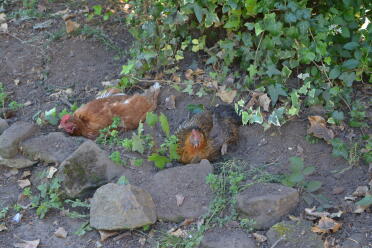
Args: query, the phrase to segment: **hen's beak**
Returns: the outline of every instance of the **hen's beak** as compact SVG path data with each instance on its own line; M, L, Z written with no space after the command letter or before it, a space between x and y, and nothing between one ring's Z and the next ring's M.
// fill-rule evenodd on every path
M58 129L63 129L62 125L60 124L59 123Z

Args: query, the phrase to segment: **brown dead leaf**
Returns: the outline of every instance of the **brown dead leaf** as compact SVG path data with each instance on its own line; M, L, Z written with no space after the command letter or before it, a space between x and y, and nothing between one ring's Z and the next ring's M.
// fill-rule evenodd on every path
M162 72L157 72L154 78L156 80L163 80L164 78L164 73Z
M75 17L76 15L75 14L67 13L68 14L64 14L62 17L62 18L66 23L66 21L71 19Z
M177 207L178 206L179 207L183 204L185 197L184 196L180 194L176 194Z
M21 178L23 179L27 177L31 176L31 172L28 170L26 170L22 173Z
M352 193L352 196L360 197L364 197L367 193L369 189L369 187L367 186L358 186L356 190Z
M216 95L220 97L222 101L223 101L230 104L232 103L237 93L237 91L235 90L225 90L225 88L223 85L219 90Z
M100 235L100 241L102 242L113 236L117 235L119 233L116 231L110 231L98 230L98 231Z
M17 181L19 186L22 188L22 189L31 185L31 182L27 179L22 179L24 180L19 180Z
M58 169L52 166L50 166L47 171L47 178L49 179L53 178L53 176L57 171Z
M262 243L266 241L267 239L267 237L261 234L257 233L254 233L252 234L253 236L257 241L257 242Z
M320 116L309 116L308 119L310 122L310 127L307 131L308 134L312 134L314 136L318 138L324 139L327 142L334 138L334 132L326 127L326 122L324 118Z
M47 9L45 5L39 4L38 4L37 8L39 12L45 12Z
M325 216L322 216L317 225L312 227L311 230L316 233L332 233L336 232L341 228L342 224L337 222L330 218Z
M197 68L193 73L193 75L198 76L204 74L204 70Z
M0 232L7 230L7 228L4 223L1 223L0 226Z
M185 74L185 78L188 80L192 80L193 78L193 70L191 69L187 69L189 70L186 70Z
M176 108L176 104L175 101L176 97L173 95L169 95L171 96L166 97L165 102L165 107L170 110L170 109L174 109Z
M67 236L67 232L63 227L59 227L55 232L54 235L58 238L66 238Z
M68 34L73 32L77 30L80 26L81 25L76 22L69 20L68 20L65 22L66 26L66 31Z
M20 248L37 248L40 242L40 239L36 239L38 240L28 241L23 240L23 243L18 243L14 244L15 247Z
M258 99L256 99L264 94L265 93L254 91L251 94L251 99L250 99L245 107L248 109L258 103Z
M169 234L176 237L186 238L187 237L187 233L186 231L179 228L180 229L175 230L174 232L170 232Z
M183 226L187 226L195 222L197 220L193 218L187 218L178 226L182 227Z
M263 94L258 97L258 101L259 105L263 108L264 111L268 112L269 110L269 108L271 100L268 96L267 94Z
M178 84L181 82L181 78L176 74L173 74L171 78L172 81Z

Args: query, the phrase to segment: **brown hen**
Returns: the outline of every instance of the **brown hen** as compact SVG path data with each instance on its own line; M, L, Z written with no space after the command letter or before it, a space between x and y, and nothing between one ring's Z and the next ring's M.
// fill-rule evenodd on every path
M195 115L192 118L181 125L176 132L179 141L178 144L178 153L180 157L180 162L187 164L188 163L196 163L203 159L207 159L210 161L214 161L227 152L227 147L229 144L233 144L237 142L239 137L239 127L241 124L241 119L236 113L233 107L229 105L221 105L219 106L210 108L203 112Z
M83 136L94 140L98 135L100 130L112 124L114 117L121 117L121 123L120 128L126 130L136 129L138 127L139 123L145 120L147 112L154 111L157 106L157 101L160 89L160 85L156 83L142 94L126 95L115 90L109 90L105 92L96 99L89 102L75 111L73 115L66 115L62 117L59 127L64 129L69 134L77 136Z

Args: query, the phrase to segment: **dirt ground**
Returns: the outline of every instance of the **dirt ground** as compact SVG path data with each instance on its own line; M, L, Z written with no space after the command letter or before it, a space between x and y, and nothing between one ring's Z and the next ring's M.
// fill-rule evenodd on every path
M64 35L55 41L51 38L66 27L62 18L52 18L53 24L48 28L34 31L33 26L49 19L41 18L22 21L17 20L8 23L9 27L8 34L0 34L0 78L12 100L22 103L32 102L31 104L20 109L12 118L8 119L9 124L19 120L32 121L35 114L55 107L59 110L67 107L55 93L71 88L73 93L68 97L70 102L84 103L94 98L97 92L104 88L101 82L120 78L121 66L125 63L126 57L121 55L119 50L109 48L93 37ZM254 125L241 127L239 144L228 154L228 158L241 159L251 168L259 168L266 164L274 164L267 169L271 173L287 173L289 157L303 154L305 165L316 165L316 172L309 178L321 181L323 185L318 193L326 197L333 209L345 210L349 207L343 197L351 195L358 186L367 185L372 176L368 174L368 166L362 163L344 173L334 173L350 166L344 159L332 157L332 147L324 142L311 144L305 139L308 125L307 116L313 112L309 108L298 119L291 121L280 128L273 128L265 132L262 127ZM41 239L41 247L70 248L95 247L100 234L93 230L82 237L72 234L84 221L61 216L59 212L48 213L45 219L40 220L36 215L35 210L25 212L21 222L16 224L6 221L8 230L0 233L0 247L11 247L21 240L30 240ZM173 131L188 115L187 107L189 103L211 105L211 96L200 98L181 93L169 87L165 87L161 90L158 113L162 112L167 115ZM342 229L332 236L341 243L351 237L359 237L358 242L365 247L372 247L372 213L353 214L347 212L340 220L343 224ZM115 45L123 51L129 51L132 39L121 20L113 20L105 23L93 22L89 24L83 15L75 19L81 24L86 23L104 31ZM23 171L9 177L5 176L9 170L5 168L0 168L0 208L14 205L22 191L16 183ZM143 236L141 231L133 231L130 235L117 240L111 239L103 243L105 248L129 247L141 247L139 241ZM134 185L146 180L146 175L155 173L155 169L151 167L137 168ZM59 2L47 5L47 13L54 13L67 7L74 9L79 7ZM171 94L176 96L176 110L167 110L164 106L165 98ZM63 226L69 233L67 239L56 238L53 233L59 226ZM302 215L304 207L313 207L302 200L294 215ZM49 125L41 127L42 133L57 132L57 128ZM345 138L352 130L348 128L338 133L339 137ZM154 228L167 228L167 224L157 223ZM212 104L220 103L217 98L212 98ZM339 194L335 194L335 189L344 189ZM44 167L40 163L33 170ZM11 210L9 217L16 213ZM15 80L19 80L19 84L15 85ZM354 134L358 135L360 131L356 130ZM153 247L151 243L145 247ZM188 65L184 64L185 71ZM314 205L320 205L315 201Z

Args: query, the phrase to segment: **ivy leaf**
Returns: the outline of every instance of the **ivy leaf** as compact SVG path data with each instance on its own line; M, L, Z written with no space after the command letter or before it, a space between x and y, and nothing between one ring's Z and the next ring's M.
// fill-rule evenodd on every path
M165 136L169 137L170 135L170 129L168 120L166 116L162 113L161 112L159 119L163 132L167 135Z
M332 116L335 120L339 122L340 121L344 120L344 113L341 111L334 111L332 114Z
M336 79L341 73L339 68L337 67L336 67L331 70L329 75L330 79Z
M193 89L193 85L191 83L187 84L187 86L181 91L187 93L190 95L193 95L194 94Z
M274 85L269 85L268 90L268 92L272 101L272 107L273 105L274 107L277 102L279 96L287 96L287 94L283 89L283 85L278 83Z
M215 23L218 23L220 21L216 13L209 11L206 13L205 26L206 28L207 26L207 28L211 26Z
M341 80L345 82L348 87L351 87L356 77L355 72L343 72L339 77Z
M166 164L171 161L165 156L159 155L158 153L154 153L148 157L148 161L150 161L154 162L155 166L160 169L164 169Z
M268 119L268 123L271 124L275 125L276 126L281 126L281 124L280 122L283 118L283 116L285 109L284 107L279 107L281 108L276 109L273 111L272 112Z
M203 19L203 13L204 13L203 9L198 3L194 3L194 12L197 19L199 23L202 23Z
M350 42L346 43L343 47L345 49L349 50L353 50L358 47L359 47L359 44L356 42Z
M247 12L248 15L255 16L257 13L257 0L245 0L245 5Z
M258 36L265 30L261 27L260 22L259 24L258 22L254 24L255 29L255 33L257 37Z
M281 73L283 77L288 78L289 78L290 74L291 76L292 70L290 70L287 66L283 66L282 71Z
M354 69L359 65L359 61L355 59L348 59L350 60L346 60L342 65L342 67L346 68L347 69Z
M269 77L272 77L274 75L280 75L281 73L276 67L276 66L272 64L267 66L267 70L266 72Z

